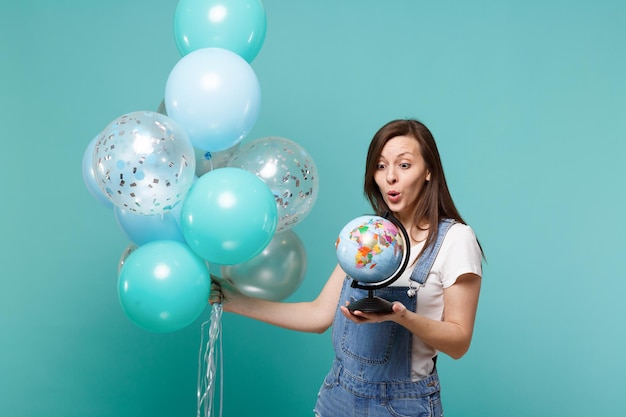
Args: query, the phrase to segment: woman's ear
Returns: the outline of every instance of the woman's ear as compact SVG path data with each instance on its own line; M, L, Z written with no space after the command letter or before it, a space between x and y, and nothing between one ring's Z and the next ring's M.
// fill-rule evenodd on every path
M430 177L431 177L430 171L429 170L426 177L426 181L430 181Z

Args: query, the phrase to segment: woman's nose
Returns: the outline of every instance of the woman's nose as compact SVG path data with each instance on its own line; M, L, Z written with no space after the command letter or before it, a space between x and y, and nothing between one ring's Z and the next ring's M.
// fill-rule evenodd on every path
M397 182L397 177L394 169L388 169L386 178L388 183L392 184L396 182Z

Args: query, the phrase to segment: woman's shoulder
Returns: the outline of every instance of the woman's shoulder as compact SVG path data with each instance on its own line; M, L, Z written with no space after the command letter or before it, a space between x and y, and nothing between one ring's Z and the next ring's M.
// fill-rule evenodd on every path
M467 224L456 222L450 228L441 247L439 255L437 260L442 272L442 280L445 288L453 284L458 276L465 273L473 273L482 277L482 251L475 234L472 228Z
M476 235L473 229L468 225L464 223L458 222L454 222L450 227L448 234L449 236L453 236L457 237L461 239L465 239L476 240Z
M442 245L442 250L455 252L459 251L468 252L475 256L482 253L476 234L473 229L468 225L460 222L455 222L448 231Z

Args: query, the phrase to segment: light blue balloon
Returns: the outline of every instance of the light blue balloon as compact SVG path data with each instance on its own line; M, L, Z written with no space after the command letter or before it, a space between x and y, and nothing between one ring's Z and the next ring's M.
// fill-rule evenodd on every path
M175 11L174 24L175 43L182 56L198 49L210 47L217 47L227 49L239 55L249 63L255 58L263 45L266 33L266 14L262 2L257 0L180 0Z
M113 208L113 203L100 188L97 183L95 175L95 171L93 161L94 151L95 145L98 140L98 135L95 138L91 140L84 153L82 161L82 175L84 183L90 194L107 208Z
M179 124L187 133L195 148L206 151L215 152L226 150L241 142L248 134L256 123L260 111L261 93L259 82L253 69L243 58L231 51L220 48L204 48L192 52L180 59L170 73L166 82L164 102L168 116Z
M210 291L210 274L205 262L186 246L178 241L153 241L137 248L128 255L121 269L118 282L118 292L121 304L128 318L138 326L150 331L159 332L170 332L180 330L195 321L205 309Z
M132 242L139 246L143 245L149 242L160 240L173 240L182 243L186 243L180 227L180 218L182 210L182 204L177 204L173 209L162 214L150 215L145 215L139 214L125 210L119 207L114 207L114 215L119 227L127 238Z
M230 265L245 262L260 253L271 242L277 227L277 207L272 193L267 185L255 175L243 169L227 167L210 171L199 178L188 193L183 203L181 223L184 237L191 248L200 256L210 262L225 265Z

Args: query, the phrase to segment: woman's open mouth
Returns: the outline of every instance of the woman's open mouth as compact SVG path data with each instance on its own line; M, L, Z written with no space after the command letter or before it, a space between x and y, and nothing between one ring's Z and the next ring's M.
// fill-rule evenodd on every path
M399 201L401 194L400 192L393 190L388 192L387 191L387 195L389 202L393 203L397 203Z

